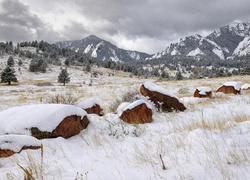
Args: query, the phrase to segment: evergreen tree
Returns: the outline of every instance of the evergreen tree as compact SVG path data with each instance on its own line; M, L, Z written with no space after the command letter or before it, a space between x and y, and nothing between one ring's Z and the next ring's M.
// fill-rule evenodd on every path
M9 56L8 61L7 59L7 64L9 67L13 67L14 65L14 60L12 56Z
M169 75L164 69L161 74L161 77L164 78L169 78Z
M67 83L70 82L70 78L68 73L66 69L62 69L58 77L58 81L59 83L63 83L64 87L66 82Z
M241 72L241 75L250 75L250 66L246 66L248 67L243 68Z
M1 83L8 83L9 86L11 83L12 82L18 82L16 77L14 73L15 73L15 70L10 68L8 65L2 72L1 75Z
M86 65L86 71L89 72L91 71L91 67L89 63Z
M18 65L21 66L22 66L23 63L21 59L18 60Z
M69 58L66 58L64 62L64 63L66 66L67 68L70 64L70 62Z
M180 71L179 70L176 74L175 79L178 80L182 80L183 78L183 77Z
M44 73L46 72L47 64L47 63L46 59L44 59L40 57L41 58L34 58L32 59L30 64L29 65L29 70L32 72L40 71Z

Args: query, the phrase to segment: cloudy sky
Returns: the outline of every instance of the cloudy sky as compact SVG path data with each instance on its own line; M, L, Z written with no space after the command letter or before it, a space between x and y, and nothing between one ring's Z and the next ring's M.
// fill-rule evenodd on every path
M235 21L246 22L250 22L250 0L0 0L0 41L11 41L16 42L38 40L45 40L52 43L53 42L64 40L79 40L93 34L114 44L121 48L141 51L149 53L155 53L163 50L172 42L176 42L179 38L194 34L206 35L210 33L215 29L226 25Z

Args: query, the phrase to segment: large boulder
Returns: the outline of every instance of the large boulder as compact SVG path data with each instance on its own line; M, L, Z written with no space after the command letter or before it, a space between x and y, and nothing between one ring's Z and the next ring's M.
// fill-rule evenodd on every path
M78 107L72 105L56 104L40 104L36 105L32 105L16 107L0 112L0 135L9 134L15 134L30 135L35 137L39 139L60 137L69 138L72 136L77 135L81 130L86 128L89 122L86 111L85 111Z
M93 98L88 98L90 99L87 99L77 104L76 106L81 108L85 110L88 114L96 114L101 116L102 114L103 116L103 109L101 108L99 103L97 99Z
M84 116L82 119L80 116L74 115L70 115L72 116L65 117L59 125L51 132L44 131L40 131L39 128L35 127L30 128L32 136L37 138L38 139L52 138L61 137L67 139L71 137L80 133L81 131L82 130L86 128L89 123L87 116Z
M246 83L247 84L243 84L241 87L242 90L250 90L250 84Z
M210 87L202 86L204 87L199 87L195 90L194 95L194 97L203 98L207 98L205 97L211 98L212 96L212 89Z
M132 124L138 124L151 123L152 121L152 116L153 114L151 106L145 101L143 100L138 100L131 103L122 103L118 108L118 112L120 119L121 119L126 122Z
M40 141L33 137L25 135L1 135L0 138L0 158L4 157L8 157L11 156L16 153L19 153L24 150L31 149L37 149L41 148L41 144Z
M227 82L225 83L216 90L216 92L221 92L227 94L232 94L230 93L236 94L240 94L241 90L240 84L237 82L233 82L233 81L231 82Z
M157 107L163 111L171 111L175 110L182 111L186 110L186 108L182 102L180 101L178 97L173 94L170 93L165 89L153 83L148 81L141 85L140 89L140 93L144 96L149 98L150 100L154 102Z

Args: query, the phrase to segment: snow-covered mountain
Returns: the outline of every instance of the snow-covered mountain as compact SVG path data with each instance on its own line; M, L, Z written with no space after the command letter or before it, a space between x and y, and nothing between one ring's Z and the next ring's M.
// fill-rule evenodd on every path
M239 55L239 56L243 55L250 54L250 23L241 23L235 22L221 28L216 29L212 33L205 37L203 37L200 35L194 35L183 38L181 38L179 42L171 44L171 45L161 52L154 54L152 58L160 58L166 55L180 55L184 56L203 57L216 59L220 59L224 60L231 56Z
M80 53L89 54L91 57L96 58L100 60L109 60L109 59L116 62L118 61L123 62L125 62L133 60L143 60L151 56L151 55L144 53L136 51L125 50L118 47L109 42L99 38L94 35L91 35L81 40L69 41L64 41L54 43L56 44L61 48L69 48L75 51Z

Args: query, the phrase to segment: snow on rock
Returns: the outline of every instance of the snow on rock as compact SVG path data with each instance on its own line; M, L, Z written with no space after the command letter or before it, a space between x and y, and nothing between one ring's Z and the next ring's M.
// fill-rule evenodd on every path
M92 51L91 56L91 57L96 58L97 58L98 54L97 52L99 51L104 44L104 43L102 40L101 42L97 44L94 50Z
M77 104L76 106L81 108L85 110L88 114L92 114L103 115L103 110L100 106L99 101L95 98L90 98L88 99L87 99Z
M213 53L217 55L221 60L224 60L225 58L224 54L222 49L220 48L215 47L212 51L213 51Z
M216 90L216 92L222 92L226 94L232 94L230 93L236 94L240 94L240 90L241 88L239 83L238 82L230 81L232 82L227 82L225 83Z
M130 103L128 102L124 102L120 104L117 109L117 113L120 117L123 111L124 111L126 107L130 105Z
M88 115L85 111L78 107L72 105L56 104L40 104L36 105L29 105L11 108L7 110L0 112L0 135L7 134L16 134L31 135L30 128L35 127L39 128L40 131L51 132L62 122L64 118L72 115L76 115L82 117Z
M187 56L193 56L200 55L204 55L204 53L198 48L197 48L193 50L188 53Z
M184 103L180 102L179 98L173 94L170 93L165 89L149 81L148 81L141 85L140 89L140 93L144 96L150 98L148 99L155 103L156 107L161 111L171 111L175 110L182 111L186 110L186 107L182 104Z
M246 55L250 53L250 37L248 37L250 36L246 37L240 42L235 50L234 49L233 55L237 55L241 56Z
M124 112L122 111L126 111L127 109L131 109L135 108L135 107L140 105L144 103L145 105L146 103L147 108L152 109L152 107L149 103L142 99L135 101L131 103L129 102L124 102L119 105L117 109L117 112L119 116Z
M152 109L151 105L148 104L145 100L141 99L136 101L135 101L129 104L128 103L128 107L127 105L123 110L124 111L128 109L131 109L135 108L135 107L140 105L144 103L145 105L146 103L146 106L150 109Z
M223 49L219 46L213 41L207 38L203 39L205 40L209 43L214 46L213 50L212 50L214 54L216 54L221 60L225 60L225 55L224 57Z
M140 54L139 54L135 52L129 53L128 51L129 56L134 59L139 60L141 59Z
M90 44L85 48L84 53L86 54L93 48L93 44L90 45Z
M90 108L97 104L99 104L99 101L95 98L90 98L85 100L84 100L77 104L76 106L81 108L84 109Z
M245 90L250 89L250 84L247 83L243 85L242 84L241 89Z
M218 37L222 34L220 29L219 28L215 30L214 29L213 35L214 33L215 37Z
M173 97L177 99L179 99L177 96L169 92L165 89L162 87L157 85L150 81L148 81L143 84L145 88L146 88L151 91L155 91L168 96Z
M174 49L171 53L172 56L177 55L181 54L180 53L175 47Z
M203 87L199 87L195 90L194 95L194 97L203 98L207 98L205 97L211 98L212 96L212 89L210 87L202 86Z
M234 81L229 81L231 82L227 82L222 85L226 86L230 86L234 87L235 90L240 91L241 88L239 83Z
M94 49L91 55L91 57L96 58L97 56L97 49Z
M151 105L150 105L144 100L142 98L131 103L127 103L122 105L123 106L118 107L119 111L119 117L124 121L131 124L141 124L148 123L152 122L152 114L153 114Z
M204 95L206 95L207 92L211 92L213 90L209 87L203 86L204 87L199 87L197 88L199 92L199 94Z
M10 150L17 153L21 151L23 147L40 147L41 145L41 141L31 136L23 135L14 135L10 134L8 135L1 135L0 138L0 149L3 150Z

